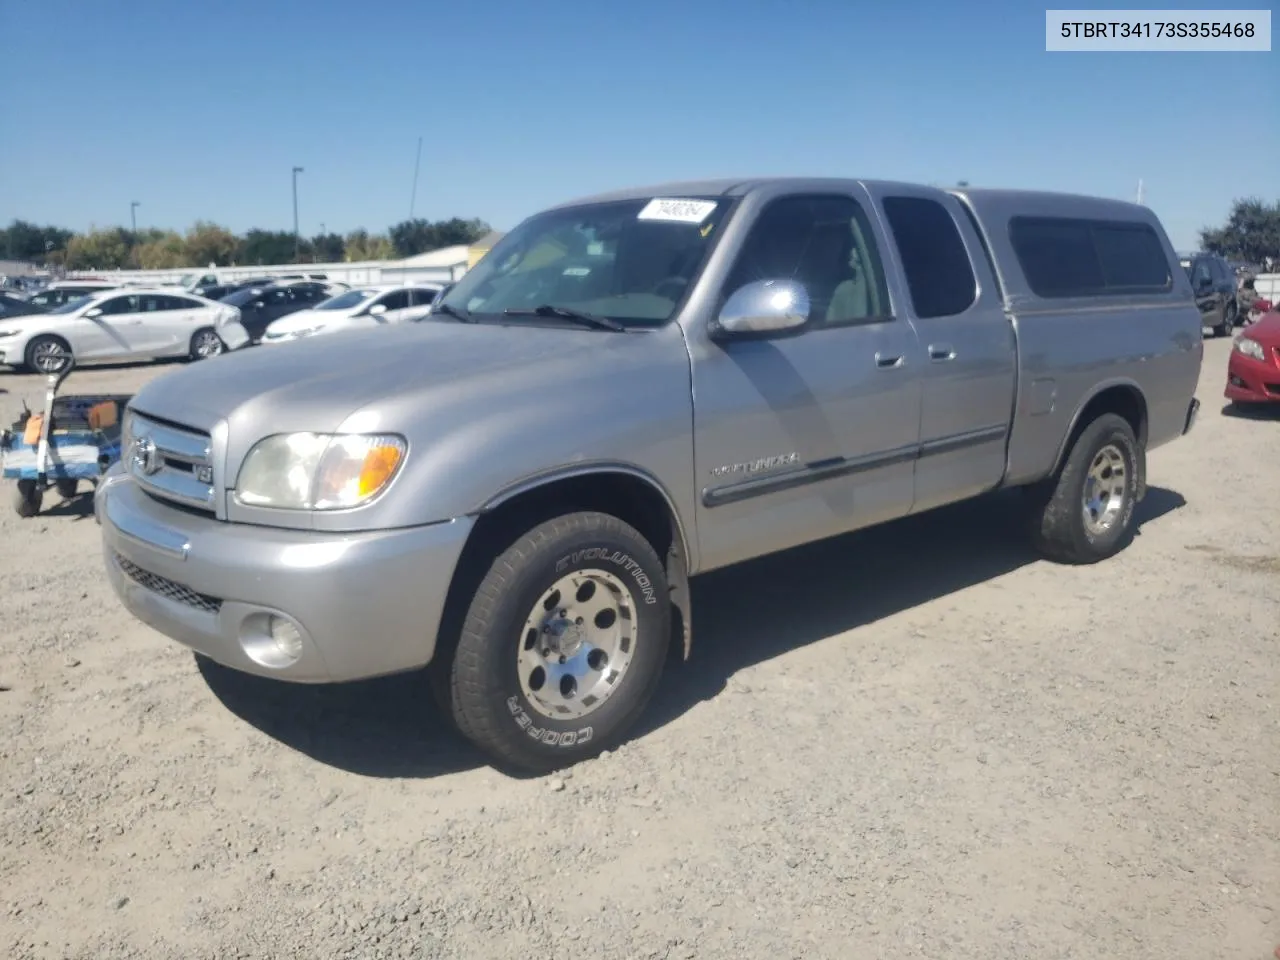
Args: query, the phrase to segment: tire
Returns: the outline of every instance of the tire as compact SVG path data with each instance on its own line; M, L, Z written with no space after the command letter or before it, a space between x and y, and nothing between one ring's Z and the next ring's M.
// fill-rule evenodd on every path
M60 479L56 481L56 488L58 493L63 499L70 500L77 496L79 485L77 479Z
M38 336L28 343L24 356L25 367L37 373L44 375L58 373L66 366L66 359L57 359L59 354L71 354L70 346L62 338L48 334Z
M1072 446L1058 475L1032 491L1031 534L1036 549L1048 559L1067 564L1091 564L1109 558L1128 544L1132 537L1138 485L1139 447L1132 427L1123 417L1108 413L1100 416L1085 427ZM1113 497L1100 503L1096 497L1086 500L1086 491L1112 483Z
M36 516L41 509L43 498L43 492L34 480L25 479L17 481L13 500L15 510L20 517L27 518Z
M617 743L640 716L656 688L668 650L671 613L664 568L651 545L636 530L613 516L592 511L563 515L533 527L493 561L471 600L448 669L448 708L457 731L501 766L541 774L580 762Z
M205 359L220 355L225 352L225 345L213 328L200 328L192 336L189 348L189 357L192 361Z
M1234 329L1236 322L1236 307L1233 302L1225 307L1223 321L1213 328L1215 336L1222 337L1230 336Z

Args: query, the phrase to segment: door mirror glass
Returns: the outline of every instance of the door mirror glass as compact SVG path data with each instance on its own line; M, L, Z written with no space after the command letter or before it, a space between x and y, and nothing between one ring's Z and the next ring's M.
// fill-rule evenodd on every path
M755 281L742 286L730 295L713 324L712 334L734 336L771 333L797 329L808 321L811 307L809 296L803 284L789 279Z

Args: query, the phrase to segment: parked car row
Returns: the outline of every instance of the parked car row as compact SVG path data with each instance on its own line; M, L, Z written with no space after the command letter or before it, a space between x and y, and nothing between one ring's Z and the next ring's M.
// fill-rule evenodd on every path
M377 285L354 288L313 279L262 279L266 282L239 282L219 300L177 286L147 288L78 281L56 284L27 300L6 297L0 304L0 364L47 373L57 372L68 352L78 361L123 361L183 357L198 360L262 342L277 343L354 328L417 321L428 314L442 284Z

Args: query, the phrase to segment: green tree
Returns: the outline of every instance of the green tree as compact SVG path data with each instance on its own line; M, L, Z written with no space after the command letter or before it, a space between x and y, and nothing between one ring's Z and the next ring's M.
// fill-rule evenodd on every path
M65 265L69 270L113 270L127 267L130 261L131 239L128 233L120 227L99 230L91 228L88 233L73 235L66 244Z
M184 244L189 265L203 267L211 263L218 266L228 266L235 258L239 245L237 238L229 230L208 221L197 221L188 231L184 240Z
M1257 197L1235 200L1226 223L1221 227L1200 229L1201 248L1226 257L1256 264L1262 263L1267 257L1280 257L1280 200L1270 205Z
M143 269L169 269L193 265L188 255L186 244L182 236L174 231L165 231L153 230L140 237L141 242L134 248L134 258L138 266Z
M26 221L14 219L9 227L0 232L0 249L6 259L10 259L43 262L47 254L57 250L64 250L73 235L71 231L51 226L42 227Z
M390 238L398 254L403 258L450 246L470 244L477 240L491 229L487 223L479 219L465 220L456 217L449 220L434 222L419 218L400 222L390 228Z
M255 228L248 231L240 241L238 259L240 263L252 265L287 263L292 260L294 252L294 239L292 233L285 231L269 231Z
M312 251L316 259L321 262L341 262L344 257L344 238L339 234L330 232L314 236L309 242Z
M359 229L348 234L345 240L345 259L350 262L394 259L397 254L396 247L386 235L370 235L365 229Z

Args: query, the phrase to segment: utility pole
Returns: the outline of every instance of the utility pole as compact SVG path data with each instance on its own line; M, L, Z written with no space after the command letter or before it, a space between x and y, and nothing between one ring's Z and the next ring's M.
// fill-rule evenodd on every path
M135 240L137 236L136 215L136 208L140 206L140 202L136 201L131 201L131 219L132 233Z
M422 143L421 135L418 140L410 204L409 213L409 219L413 220L416 200L416 191L419 172Z
M298 263L300 255L300 240L298 220L297 189L297 174L304 172L304 168L300 166L295 166L292 168L293 202L294 234L295 238L295 256L294 261Z

